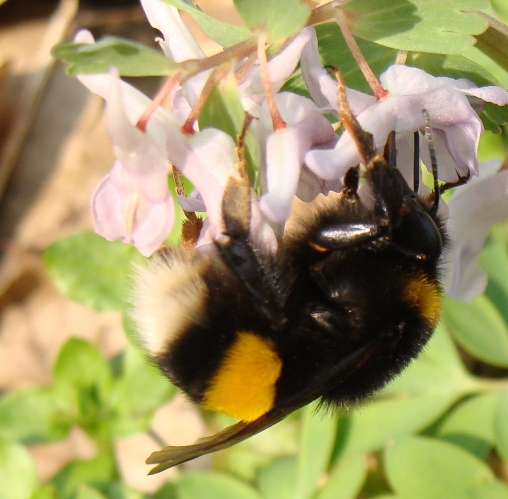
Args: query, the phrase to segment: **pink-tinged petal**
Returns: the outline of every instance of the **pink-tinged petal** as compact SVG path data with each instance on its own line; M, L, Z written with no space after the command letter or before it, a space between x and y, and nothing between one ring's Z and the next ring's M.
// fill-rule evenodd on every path
M268 192L262 196L259 203L262 211L269 219L279 224L283 224L289 215L292 202L294 196L297 188L301 167L299 146L298 139L298 131L294 128L289 128L275 133L269 136L267 143L267 188Z
M201 195L207 209L208 217L216 236L220 235L222 228L222 214L221 205L223 193L229 177L239 177L236 165L238 160L236 152L236 146L232 138L224 132L217 129L207 128L191 136L187 136L185 140L186 149L180 150L171 161L185 177L189 179Z
M118 186L123 188L127 192L134 192L152 202L160 202L166 199L168 191L167 178L167 162L155 151L148 147L144 150L140 149L131 153L129 162L125 162L120 159L122 168L114 168L111 173L113 179ZM127 152L121 156L128 156Z
M410 187L413 188L414 184L414 133L401 132L396 134L396 165L399 170ZM421 169L419 167L418 172L421 179Z
M151 99L135 88L122 80L114 72L102 74L82 74L77 76L77 79L94 94L98 95L107 101L109 97L112 86L118 81L120 86L124 105L123 109L128 118L129 122L134 125L152 103ZM153 140L161 144L165 143L165 138L169 128L171 134L180 129L180 124L174 116L159 106L153 113L147 124L147 131ZM90 32L81 29L74 38L75 43L94 43L94 39Z
M296 193L300 176L300 170L307 152L313 146L330 142L335 136L333 129L328 121L317 111L311 111L308 115L296 124L269 136L267 143L267 193L260 199L260 206L262 210L269 219L279 224L283 224L289 215L293 198ZM293 117L302 117L298 111L293 109Z
M168 190L166 188L166 195L162 200L152 201L141 193L137 184L141 181L134 176L117 161L109 174L105 176L97 186L92 194L90 207L95 231L107 240L122 239L125 244L133 243L144 256L148 256L160 246L169 233L174 221L174 203ZM119 183L118 179L123 179Z
M508 104L508 92L502 88L495 86L489 86L487 87L475 88L471 88L464 92L465 94L474 96L486 102L490 102L502 106Z
M143 8L150 24L162 33L166 44L173 59L178 62L190 59L204 57L205 55L198 43L182 19L177 9L159 0L140 0Z
M420 69L403 65L391 65L380 77L380 81L383 87L390 92L391 97L420 94L428 92L440 86L439 80Z
M174 203L172 197L168 192L167 198L161 202L153 203L145 200L137 207L135 228L132 233L132 241L142 255L148 257L158 249L170 232L174 222L175 212Z
M473 179L468 185L457 190L449 203L449 218L447 226L451 241L451 249L447 254L445 270L445 291L448 296L464 301L471 301L484 291L487 280L486 275L476 262L492 225L508 217L508 171L504 170L488 176L489 170L499 168L500 162L496 160L483 163L480 167L480 178Z
M274 230L262 212L259 205L258 201L254 198L254 194L252 195L251 210L251 217L250 230L252 238L258 248L270 253L275 254L278 246L277 239Z
M205 58L205 54L181 17L179 12L176 8L165 3L159 0L141 0L142 6L151 25L163 33L164 42L160 42L162 48L166 54L177 62L181 62L191 59ZM207 71L198 74L187 80L182 87L182 92L188 102L191 106L196 102L211 71Z
M458 171L462 176L466 175L468 171L475 176L478 175L478 163L477 154L479 139L483 129L481 121L465 123L458 127L443 128L446 139L447 148L458 165Z
M203 228L199 244L205 245L223 232L222 207L222 200L225 187L230 177L240 178L237 167L238 158L234 141L229 135L218 129L207 128L191 136L186 136L182 142L183 146L172 150L171 162L177 167L180 172L192 182L204 202L208 216L207 221L206 238ZM273 252L277 246L275 234L260 212L253 195L251 210L251 233L256 245Z
M177 87L171 96L171 103L170 107L172 116L181 124L184 124L191 110L191 107L186 97L185 97L183 89L181 87Z
M345 132L341 136L333 149L313 149L309 151L305 157L305 162L310 170L323 179L329 181L340 180L350 168L360 163L361 159L357 147L349 133ZM379 108L383 103L379 103L372 106L358 116L358 120L363 128L373 134L376 147L382 148L386 142L388 135L394 128L394 117L390 112L384 115L379 112Z
M299 34L295 36L287 46L270 60L268 64L270 79L274 92L278 92L285 82L294 71L299 61L303 48L310 40L314 31L312 28L304 28ZM258 94L264 94L263 86L258 67L255 67L250 76L250 89L249 93Z
M373 135L375 147L381 151L391 131L412 133L425 127L425 123L422 111L427 110L431 128L443 130L447 147L457 165L457 170L463 174L469 170L476 175L477 169L476 151L482 128L481 122L464 95L456 91L441 86L421 94L399 96L374 104L361 113L357 118L362 128ZM314 150L309 152L306 157L307 166L320 177L329 180L340 178L350 167L360 163L360 155L349 133L345 131L332 151Z
M73 39L74 43L81 44L94 44L95 40L92 34L89 30L84 29L80 29L75 35Z
M463 175L467 173L456 162L450 152L446 144L444 132L438 129L433 129L433 144L437 162L439 179L448 182L454 182L458 180L458 174ZM430 154L430 150L427 136L426 135L420 138L420 157L430 173L432 172L432 168ZM397 148L399 147L397 143Z
M113 78L106 106L106 123L113 142L113 146L115 154L123 168L114 168L112 174L115 181L118 185L122 185L127 192L142 192L145 197L153 202L159 202L166 199L168 193L167 180L167 166L165 156L165 147L158 146L156 142L152 141L148 134L141 131L131 124L123 109L124 100L122 94L122 88L119 83L119 78Z
M203 200L185 196L177 195L177 199L179 204L184 211L193 212L206 212L206 207Z
M295 194L301 201L310 202L320 193L326 193L330 190L322 179L319 178L304 165L301 168L297 189Z
M306 28L312 31L312 35L309 41L303 48L300 64L302 74L308 90L312 98L317 105L324 110L333 109L338 111L338 104L337 81L332 78L322 64L319 55L317 37L314 28ZM358 115L368 107L376 102L375 97L352 89L347 88L346 91L349 104L354 114Z
M112 182L110 173L103 177L92 193L90 205L94 230L99 235L110 241L122 238L126 243L127 235L127 229L124 216L123 201L123 192Z

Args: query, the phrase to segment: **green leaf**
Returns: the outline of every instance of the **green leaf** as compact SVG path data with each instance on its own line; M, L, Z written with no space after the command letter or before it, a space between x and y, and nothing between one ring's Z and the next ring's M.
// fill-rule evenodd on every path
M137 263L141 264L145 261L133 246L125 245L119 241L110 242L91 232L85 232L57 241L45 250L43 257L45 267L58 288L64 295L86 306L98 311L117 310L122 310L126 308L131 287L132 269L132 264Z
M250 31L245 27L222 22L206 14L197 8L188 0L160 0L166 3L190 14L203 31L213 40L224 48L230 47L239 43L251 37Z
M497 366L508 367L508 329L502 317L486 296L480 296L470 303L464 303L449 299L445 300L444 309L444 319L457 340L468 352L482 360Z
M35 466L28 452L21 446L5 440L0 440L0 499L29 499L37 485L37 474Z
M58 499L59 497L54 486L49 483L42 486L38 487L35 491L30 497L30 499Z
M294 457L283 457L275 459L268 464L260 469L258 476L258 486L263 499L293 499L293 496L298 475L298 460Z
M485 103L481 114L479 115L484 123L488 120L495 123L496 127L485 128L494 133L498 134L502 133L502 129L500 127L508 123L508 106L499 106L495 104L487 102Z
M107 488L107 499L148 499L148 497L142 492L127 486L121 483L111 483ZM164 499L170 499L167 495Z
M427 499L431 497L435 499L449 499L492 498L500 499L507 495L499 495L503 492L508 495L508 488L496 480L493 473L486 464L462 449L447 443L432 439L420 437L406 437L397 441L391 446L387 448L385 456L385 466L389 481L397 494L402 499ZM488 497L487 493L494 494Z
M505 0L491 0L491 5L494 10L498 15L499 18L508 21L508 4L506 4Z
M238 136L242 131L246 117L246 114L241 101L241 97L233 73L229 73L214 89L207 100L199 116L199 126L201 130L208 127L215 128L222 130L232 137L235 142L238 143ZM247 170L250 180L254 184L257 177L261 160L261 154L258 143L250 130L248 130L245 140L245 150L247 165Z
M234 0L234 3L240 15L247 26L255 33L267 31L269 36L269 41L275 43L286 39L297 34L305 25L310 15L310 9L305 3L300 0ZM291 15L287 15L290 11Z
M488 282L485 294L498 311L503 317L505 323L508 323L508 283L506 277L508 274L508 251L505 243L493 237L489 237L485 244L478 260L479 264L488 276Z
M473 36L483 32L487 27L487 22L478 15L472 11L486 8L489 3L485 0L456 0L452 2L437 0L352 0L346 4L344 8L354 34L362 38L399 50L431 52L444 54L451 53L460 53L475 43Z
M76 499L106 499L106 497L105 496L95 489L86 485L83 485L79 490L76 496Z
M0 401L0 437L27 443L46 442L61 439L67 434L72 423L71 409L67 401L58 396L58 391L50 387L35 387L16 390L5 394Z
M500 396L499 403L495 417L494 426L496 446L500 454L506 462L508 459L508 391L504 391Z
M69 385L78 389L86 389L84 390L96 389L101 400L105 400L109 395L112 382L112 375L108 364L96 347L87 341L76 338L71 338L62 347L56 360L53 371L55 380L57 384Z
M379 449L392 439L420 431L442 415L447 409L461 394L449 393L447 394L435 394L407 399L375 401L355 412L346 420L342 424L344 441L338 452L340 459L362 452Z
M176 484L173 482L166 482L155 494L152 499L179 499Z
M327 470L334 443L337 426L336 418L331 415L322 412L316 413L317 403L307 405L303 411L302 428L300 448L298 456L298 470L293 499L305 499L311 496L317 486L320 476Z
M120 436L135 432L140 432L148 430L153 413L176 393L176 387L151 363L143 352L134 346L129 346L123 356L123 372L121 377L115 381L109 402L112 413L112 431L114 435Z
M68 400L73 412L72 419L94 438L100 437L109 423L109 410L108 406L112 383L112 374L108 364L96 347L81 339L71 339L62 347L54 366L55 390L63 394L63 398Z
M468 451L480 459L484 461L494 442L494 421L499 401L499 397L497 393L482 394L484 395L475 396L463 402L452 410L439 425L434 435L448 442L456 445Z
M367 475L367 465L364 456L357 455L349 457L336 463L333 468L329 476L327 481L321 491L317 494L316 499L353 499L357 497L361 489Z
M247 481L254 481L259 469L267 465L277 456L294 456L298 451L298 446L300 427L300 419L301 409L292 414L276 425L229 449L222 457L217 456L223 466L231 473ZM213 420L216 426L222 428L234 424L235 420L225 415L216 413ZM291 485L294 491L294 480ZM281 489L285 486L281 484Z
M56 487L58 494L66 498L71 497L79 491L83 484L88 484L99 488L103 488L109 484L115 478L117 473L114 458L110 452L101 452L96 458L89 460L75 460L63 468L57 475L52 478L51 483Z
M319 50L322 61L325 66L329 65L339 68L348 86L362 91L368 93L372 92L365 79L345 41L339 28L336 23L324 23L315 27L319 42ZM394 63L397 55L397 51L365 40L358 40L358 43L360 48L373 72L378 76L390 65Z
M209 472L188 472L179 481L177 485L179 499L194 499L198 498L215 499L261 499L257 492L251 487L245 483L225 474Z
M53 48L52 52L54 56L67 64L67 73L72 76L81 74L108 73L111 67L116 67L121 75L134 77L145 76L162 76L169 75L175 63L161 53L138 43L112 36L106 36L94 44L63 43Z
M502 22L484 13L479 13L482 18L488 22L488 29L484 32L476 36L476 48L485 54L493 60L500 66L506 70L508 70L508 56L505 49L508 43L508 26Z

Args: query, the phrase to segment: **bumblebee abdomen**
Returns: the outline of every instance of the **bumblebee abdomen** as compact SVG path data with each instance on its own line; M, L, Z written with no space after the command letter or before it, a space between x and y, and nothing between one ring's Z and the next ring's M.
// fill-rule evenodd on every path
M233 343L223 353L223 357L217 370L212 377L203 395L203 405L210 409L227 414L244 421L253 421L271 409L274 404L276 393L276 384L282 368L282 362L271 341L248 331L238 331Z

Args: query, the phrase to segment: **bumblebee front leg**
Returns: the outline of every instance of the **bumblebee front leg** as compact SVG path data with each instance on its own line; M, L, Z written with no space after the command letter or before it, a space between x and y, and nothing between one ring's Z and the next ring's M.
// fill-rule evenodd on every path
M224 232L215 242L225 264L237 277L253 298L259 312L273 323L281 325L287 322L282 311L282 298L276 291L276 277L271 270L271 264L266 258L262 260L260 257L261 253L254 247L250 238L251 190L247 179L230 177L225 189L222 204L222 213L224 225Z

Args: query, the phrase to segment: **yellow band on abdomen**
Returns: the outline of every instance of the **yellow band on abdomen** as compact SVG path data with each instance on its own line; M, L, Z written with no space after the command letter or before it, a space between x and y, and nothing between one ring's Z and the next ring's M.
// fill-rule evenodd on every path
M226 352L223 360L218 370L205 394L203 406L212 410L224 413L247 422L255 420L273 407L276 391L275 384L281 374L282 362L275 350L271 341L246 331L241 331L232 345Z
M416 276L406 282L404 289L404 296L411 305L417 308L422 317L429 322L432 327L435 327L439 321L441 312L441 294L439 284L426 278L422 275Z

